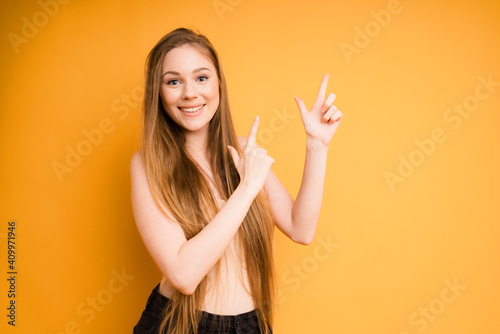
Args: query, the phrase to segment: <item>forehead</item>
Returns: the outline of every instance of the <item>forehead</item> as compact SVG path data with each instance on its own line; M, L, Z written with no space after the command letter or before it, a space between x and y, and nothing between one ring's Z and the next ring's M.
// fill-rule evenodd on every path
M195 69L202 67L206 67L210 69L215 71L215 68L211 61L194 46L187 44L185 44L168 51L163 60L162 67L162 72L173 71L186 74L190 74Z

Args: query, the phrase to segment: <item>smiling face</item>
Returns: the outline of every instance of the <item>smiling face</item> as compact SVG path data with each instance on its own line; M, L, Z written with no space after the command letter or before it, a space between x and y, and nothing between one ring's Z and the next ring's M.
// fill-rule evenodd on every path
M187 131L193 132L208 131L208 125L218 108L219 104L219 88L217 72L212 62L208 59L195 47L189 44L185 44L169 51L165 56L162 66L162 78L160 91L160 95L163 106L170 117L178 124Z

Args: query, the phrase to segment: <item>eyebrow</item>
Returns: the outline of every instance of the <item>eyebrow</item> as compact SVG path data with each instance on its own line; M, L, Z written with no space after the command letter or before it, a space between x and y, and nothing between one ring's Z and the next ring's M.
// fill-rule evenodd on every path
M194 70L193 69L193 73L199 72L205 70L206 70L210 71L211 70L205 67L201 67L199 68L198 68ZM168 71L164 73L163 72L162 77L166 75L167 74L180 75L180 73L175 71Z

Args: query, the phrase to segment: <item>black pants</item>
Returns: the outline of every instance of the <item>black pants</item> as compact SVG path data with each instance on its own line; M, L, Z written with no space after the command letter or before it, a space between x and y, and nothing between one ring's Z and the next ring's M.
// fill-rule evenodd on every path
M218 315L202 311L202 317L198 329L198 334L261 334L256 311L253 310L248 312L236 315ZM159 283L153 290L147 301L146 306L138 322L133 330L133 334L158 334L159 328L162 321L161 315L165 306L170 300L159 292ZM269 332L272 334L272 330Z

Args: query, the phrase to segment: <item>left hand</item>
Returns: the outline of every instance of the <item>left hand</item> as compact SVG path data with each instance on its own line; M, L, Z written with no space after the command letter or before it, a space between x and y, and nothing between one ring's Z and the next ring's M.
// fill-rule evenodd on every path
M310 111L306 109L305 102L296 96L295 100L298 106L304 126L308 139L311 139L327 147L329 146L331 140L343 118L343 114L333 104L336 97L334 93L330 93L326 99L325 98L327 85L329 76L325 74L322 80L317 97Z

